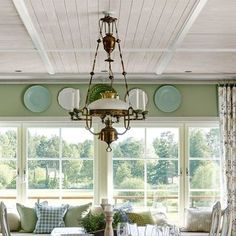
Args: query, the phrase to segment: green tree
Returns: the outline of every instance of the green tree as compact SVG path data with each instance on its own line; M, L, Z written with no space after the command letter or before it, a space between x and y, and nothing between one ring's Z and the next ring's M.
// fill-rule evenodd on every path
M156 165L153 165L153 167L149 169L148 177L148 181L154 185L159 184L168 184L168 179L174 177L178 171L178 162L171 160L167 160L173 158L178 158L178 145L174 139L174 135L172 132L168 131L167 132L163 132L159 138L154 139L153 144L153 145L155 152L159 159Z
M70 187L71 184L77 184L81 182L81 180L78 176L82 167L83 167L83 162L78 160L74 160L68 161L70 160L63 162L63 169L64 177L66 181L66 182L69 186L67 187Z
M80 154L81 158L90 158L94 156L94 154L93 141L91 140L85 140L82 144L81 152Z
M219 147L220 146L216 144L220 142L219 141L219 137L216 129L211 129L210 132L206 133L201 129L198 128L194 129L192 128L190 133L189 144L190 142L189 149L189 153L190 157L194 160L190 160L190 171L192 176L194 175L197 170L199 166L204 165L204 164L204 158L208 157L212 157L216 155L215 152ZM197 160L197 158L202 158L203 160ZM195 157L196 159L195 161L194 159Z
M190 147L189 151L190 157L196 158L208 156L209 152L209 148L207 144L206 137L202 130L198 128L194 129L191 129L190 136Z
M113 146L113 156L117 158L139 158L143 157L144 149L144 144L142 140L136 140L135 138L131 137L130 137L119 143Z
M205 162L204 165L199 166L195 172L195 173L192 178L191 183L191 188L196 189L219 189L220 187L220 169L219 165L213 162L209 161L207 162Z
M7 164L2 163L1 165L0 163L0 189L6 189L10 187L7 185L10 185L14 177L14 174L15 170L13 169Z
M59 148L60 140L58 136L54 136L50 138L50 139L45 136L41 136L40 142L39 143L36 148L36 153L37 157L44 158L50 157L55 158L55 157L58 158L59 156Z
M131 173L131 169L130 165L126 162L122 162L122 164L120 164L117 168L116 173L115 171L115 176L114 180L115 182L114 184L117 188L119 185L119 184L123 182L132 177Z
M220 140L219 129L217 128L211 128L209 132L206 135L207 142L209 149L211 157L220 157Z
M17 142L16 131L14 130L9 130L4 133L0 134L0 157L9 158L16 158L16 152Z
M116 158L131 158L131 160L127 161L126 162L126 172L129 168L130 170L130 175L135 178L138 178L143 179L144 167L144 162L141 160L132 160L132 158L143 158L144 149L144 145L143 140L138 140L132 137L129 137L123 141L115 144L113 148L113 156ZM120 172L118 169L120 165L120 161L114 161L113 164L113 169L115 174L114 176L115 180L117 178L116 173L120 174L119 175L118 178L120 178L121 177ZM122 181L121 178L120 181Z

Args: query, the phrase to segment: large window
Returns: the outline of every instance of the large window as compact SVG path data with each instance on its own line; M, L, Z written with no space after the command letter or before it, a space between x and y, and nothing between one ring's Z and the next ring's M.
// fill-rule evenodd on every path
M158 127L154 123L153 127L144 128L133 128L120 138L113 146L113 196L115 203L121 204L127 201L131 202L134 207L139 208L143 208L165 212L172 222L177 222L183 217L184 211L184 207L210 207L215 201L220 199L220 173L219 128L211 124L198 126L182 124L174 126L166 125Z
M199 123L182 122L172 123L143 123L131 128L126 134L120 136L118 140L112 144L113 152L108 154L105 150L106 146L99 142L97 138L78 125L61 123L29 123L19 122L14 125L10 124L1 124L0 129L0 199L10 204L17 201L33 204L38 200L46 200L50 203L66 202L72 204L79 204L91 202L99 205L101 197L113 198L115 204L121 204L128 201L136 208L165 212L172 222L178 222L178 219L184 219L184 207L210 207L215 201L220 199L221 190L220 181L221 166L220 157L219 131L218 124L213 122Z

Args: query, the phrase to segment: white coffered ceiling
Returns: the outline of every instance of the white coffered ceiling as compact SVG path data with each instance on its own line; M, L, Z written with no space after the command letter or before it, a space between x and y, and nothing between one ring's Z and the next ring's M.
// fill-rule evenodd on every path
M209 80L236 79L236 0L230 0L0 0L0 79L6 82L19 81L76 82L74 81L86 82L90 72L98 35L98 19L103 16L103 11L111 11L119 20L118 27L126 70L128 74L129 81L146 83L151 81L158 82L170 79L173 81L181 79L194 80ZM95 69L97 77L102 78L107 67L104 61L105 53L101 50L98 56L98 61ZM120 73L120 64L118 58L118 53L114 53L114 61L113 71Z

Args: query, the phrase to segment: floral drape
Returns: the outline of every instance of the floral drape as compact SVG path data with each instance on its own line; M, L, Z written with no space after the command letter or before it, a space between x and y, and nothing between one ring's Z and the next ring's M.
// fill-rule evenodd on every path
M221 134L222 150L222 159L225 183L227 204L231 206L233 217L233 224L232 235L236 236L236 84L230 84L226 85L220 85L218 88L219 107L220 125Z

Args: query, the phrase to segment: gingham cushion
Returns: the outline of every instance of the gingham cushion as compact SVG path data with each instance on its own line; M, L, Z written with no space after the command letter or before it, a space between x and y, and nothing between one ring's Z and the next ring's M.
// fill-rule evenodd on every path
M57 207L47 206L39 204L36 203L35 206L36 214L38 219L35 228L34 233L51 233L52 230L56 227L64 227L65 225L63 218L68 208L68 205L64 205Z

